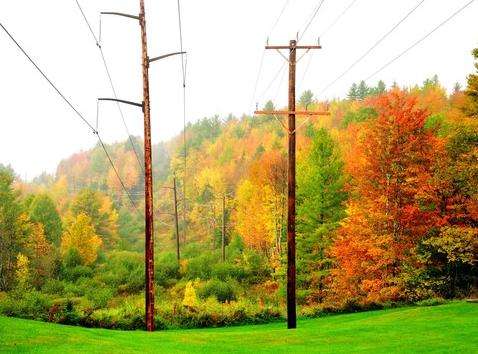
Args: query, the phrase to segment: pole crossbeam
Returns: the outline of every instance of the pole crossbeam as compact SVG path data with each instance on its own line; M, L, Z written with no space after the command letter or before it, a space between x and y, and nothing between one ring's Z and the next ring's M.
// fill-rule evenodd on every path
M314 49L321 49L321 45L297 45L297 40L291 40L289 45L266 45L265 49L278 50L282 56L281 49L289 49L289 58L287 59L289 66L289 89L288 110L276 111L263 111L257 110L254 114L269 115L287 115L288 117L288 187L288 205L287 228L287 324L289 329L297 328L296 292L296 132L302 125L296 128L296 116L299 115L312 117L313 116L329 115L330 112L296 111L296 65L298 61L297 56L297 49L303 49L307 51Z
M171 56L178 55L186 54L186 52L185 51L182 51L178 52L170 53L156 57L149 59L150 64L151 63L155 61L163 59Z
M295 45L289 44L291 45L267 45L266 44L265 49L275 49L273 50L280 49L291 49L295 50L302 49L322 49L322 46L320 45Z
M118 16L125 17L137 20L140 20L140 16L133 15L117 12L105 11L100 13L103 15L114 15Z
M143 103L139 103L125 100L113 98L98 98L98 101L111 101L115 102L122 103L139 107L143 108L144 104Z
M330 115L330 112L326 111L275 111L264 111L258 110L260 111L255 111L254 114L259 115L286 115L293 114L297 115L316 116Z

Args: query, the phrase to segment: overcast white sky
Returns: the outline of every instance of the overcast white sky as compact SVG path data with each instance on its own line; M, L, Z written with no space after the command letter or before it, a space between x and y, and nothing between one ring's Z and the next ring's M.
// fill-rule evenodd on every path
M182 0L184 45L188 53L188 122L205 116L250 113L257 100L261 105L268 99L276 99L276 105L286 104L286 76L266 89L284 60L275 52L267 50L255 100L253 93L264 43L286 0ZM0 163L11 164L16 171L29 179L43 171L54 172L59 161L77 151L90 148L96 143L95 138L27 61L4 33L0 31ZM352 82L363 79L430 30L469 0L428 0L373 52L329 90L320 95L320 91L344 70L413 7L419 0L357 0L342 19L321 38L323 49L313 54L307 77L302 81L303 73L309 60L307 56L298 64L298 90L310 89L321 98L344 96ZM73 0L16 0L0 2L0 20L26 49L57 85L93 123L96 118L96 98L112 96L98 50ZM464 84L466 75L474 70L470 51L478 45L478 0L470 7L376 77L389 84L395 81L404 86L419 83L436 73L448 89L458 81ZM141 81L139 27L134 20L111 16L103 18L103 46L120 98L141 102ZM153 140L157 142L172 137L182 130L182 94L179 56L152 64L150 72L151 78ZM179 50L176 0L146 0L150 57ZM270 44L288 43L305 24L320 0L290 0L282 17L270 36ZM313 44L351 0L326 0L301 43ZM138 0L81 0L82 5L96 32L98 28L99 11L115 11L138 14ZM127 138L114 104L103 104L100 113L100 129L107 143ZM141 110L125 106L126 119L132 134L142 135Z

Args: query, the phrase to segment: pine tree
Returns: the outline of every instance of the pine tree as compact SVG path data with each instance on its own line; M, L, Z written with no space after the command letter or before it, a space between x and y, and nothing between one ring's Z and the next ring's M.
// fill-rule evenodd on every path
M386 89L386 85L385 85L384 81L380 80L377 85L376 92L378 94L380 94L385 93Z
M333 232L338 226L339 221L344 217L344 205L346 194L343 189L344 185L343 163L341 159L335 142L327 131L323 128L315 132L311 149L307 157L299 163L298 169L297 218L298 242L298 275L299 287L310 289L314 301L320 301L323 282L330 266L330 260L326 255L326 249L331 244Z
M358 98L358 88L356 83L353 83L350 89L349 88L348 96L347 94L348 99L353 100L359 99Z
M357 92L358 99L362 100L366 98L370 93L370 88L366 85L365 81L362 80L359 84Z

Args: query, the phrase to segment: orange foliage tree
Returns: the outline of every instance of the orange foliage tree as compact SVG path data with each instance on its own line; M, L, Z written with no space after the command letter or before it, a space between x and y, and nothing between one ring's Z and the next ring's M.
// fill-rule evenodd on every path
M427 112L417 107L416 98L398 90L393 90L389 93L378 97L373 105L379 116L369 123L353 151L356 155L348 159L355 161L354 170L349 170L352 178L350 186L351 196L347 208L347 216L330 251L337 261L332 273L330 289L332 298L341 302L349 301L367 303L399 299L402 295L404 284L401 274L409 265L418 266L414 254L414 248L427 232L438 220L435 194L432 181L436 152L442 149L442 143L428 130L424 129L424 124L427 117Z

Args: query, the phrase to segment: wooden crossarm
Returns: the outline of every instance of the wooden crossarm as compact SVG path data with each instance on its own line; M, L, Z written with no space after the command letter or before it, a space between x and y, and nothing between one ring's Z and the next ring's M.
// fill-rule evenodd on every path
M297 45L293 47L290 45L268 45L264 47L267 49L293 49L291 48L300 49L319 49L323 48L319 45Z
M323 115L330 115L330 112L324 111L255 111L254 114L259 115L287 115L291 114L300 115L314 116Z

